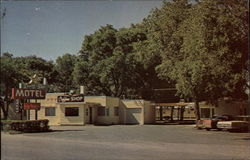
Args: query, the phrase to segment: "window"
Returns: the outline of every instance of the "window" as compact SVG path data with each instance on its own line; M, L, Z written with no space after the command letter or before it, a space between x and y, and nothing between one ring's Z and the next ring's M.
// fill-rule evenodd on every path
M45 116L55 116L55 107L45 107Z
M106 108L106 116L109 116L109 108Z
M114 114L115 116L119 116L119 107L114 107Z
M86 116L88 116L88 108L86 108Z
M79 116L79 108L77 107L65 107L65 116Z
M99 106L97 110L98 114L98 116L105 116L105 108L101 106Z

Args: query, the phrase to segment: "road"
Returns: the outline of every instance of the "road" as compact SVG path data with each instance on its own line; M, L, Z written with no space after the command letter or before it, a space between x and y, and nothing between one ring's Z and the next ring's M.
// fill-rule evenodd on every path
M141 126L131 125L116 125L112 126L53 126L54 131L45 133L30 133L10 135L11 134L1 133L2 138L1 147L1 159L4 160L135 160L170 160L174 159L191 160L191 159L202 160L218 159L223 160L250 160L250 137L249 133L231 133L223 131L212 131L198 130L194 129L194 126L186 125L145 125Z

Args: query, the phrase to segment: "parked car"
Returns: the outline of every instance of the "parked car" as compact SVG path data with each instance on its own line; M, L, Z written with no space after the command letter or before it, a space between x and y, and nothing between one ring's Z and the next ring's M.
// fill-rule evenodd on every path
M250 125L249 121L240 121L234 120L232 121L222 121L217 123L217 128L221 129L225 129L229 131L248 131L250 127L248 126Z
M196 126L199 129L205 129L209 131L209 130L213 129L222 130L219 128L217 128L217 123L220 121L228 121L233 119L233 116L231 115L214 115L211 119L203 120L201 120L197 121Z
M229 131L246 131L250 129L250 115L238 115L234 116L232 120L226 122L222 121L219 123L217 123L217 128L221 129L225 129Z
M250 115L236 115L235 117L234 115L234 120L246 121L250 121Z
M199 120L197 121L196 122L196 128L199 129L203 129L204 127L204 120Z

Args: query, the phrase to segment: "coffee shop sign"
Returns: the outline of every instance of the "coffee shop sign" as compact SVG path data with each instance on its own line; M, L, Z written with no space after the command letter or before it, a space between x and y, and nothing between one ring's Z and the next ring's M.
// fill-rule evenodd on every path
M58 103L63 102L84 102L84 95L80 94L78 95L66 95L58 96L57 98L57 102L60 102Z
M12 88L12 98L15 99L45 99L45 91L41 89L22 89Z

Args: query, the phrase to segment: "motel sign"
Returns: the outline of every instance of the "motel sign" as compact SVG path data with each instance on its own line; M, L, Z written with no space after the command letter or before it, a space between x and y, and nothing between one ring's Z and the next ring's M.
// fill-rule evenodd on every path
M40 103L24 103L24 110L33 110L31 109L36 110L40 110L41 106L40 107Z
M41 89L22 89L12 88L12 98L15 99L45 99L45 91Z

